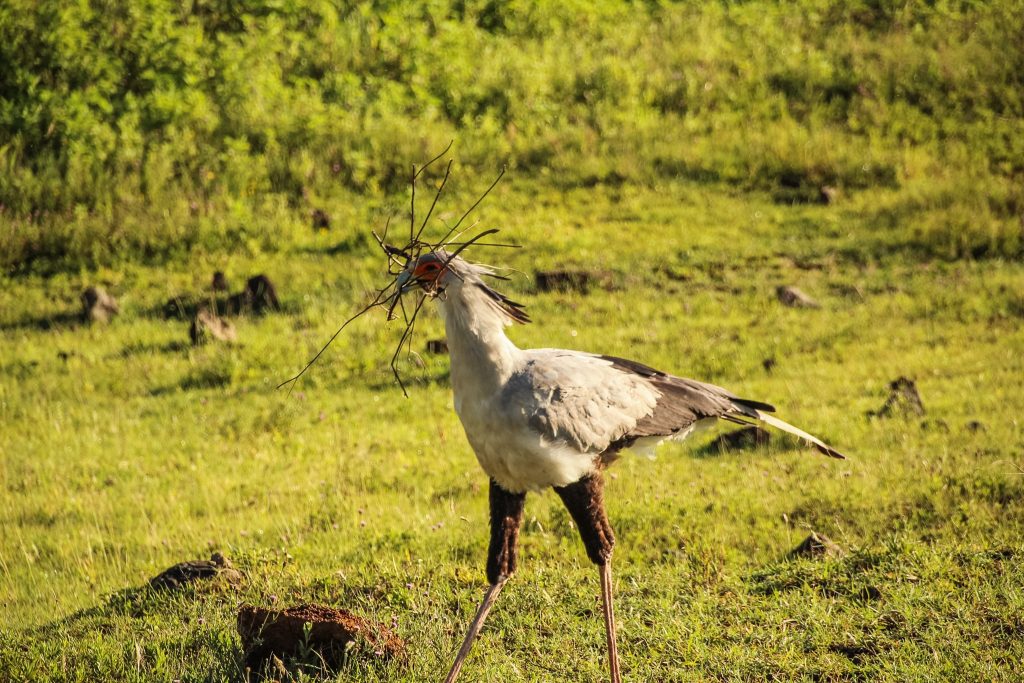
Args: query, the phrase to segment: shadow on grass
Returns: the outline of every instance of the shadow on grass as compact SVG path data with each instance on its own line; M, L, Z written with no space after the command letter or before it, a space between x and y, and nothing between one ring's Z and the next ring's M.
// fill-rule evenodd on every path
M62 328L75 329L85 325L81 311L77 310L73 312L68 311L55 313L47 315L30 315L11 321L0 323L0 331L4 332L13 331L33 330L46 331Z
M812 450L797 439L781 432L769 431L751 427L746 427L725 432L690 451L691 457L701 459L725 456L738 453L763 455L798 450Z

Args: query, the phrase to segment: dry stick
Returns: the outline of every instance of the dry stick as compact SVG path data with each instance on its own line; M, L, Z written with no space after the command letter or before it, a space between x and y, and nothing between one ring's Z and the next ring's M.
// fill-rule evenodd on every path
M492 243L475 241L472 243L478 246L494 247L505 248L522 248L523 245L511 243ZM448 242L445 246L455 246L468 244L465 242Z
M418 243L423 232L437 204L441 194L446 185L449 177L453 162L450 160L447 165L444 176L437 190L433 201L427 214L413 240L414 243Z
M415 204L416 182L418 177L430 166L445 155L451 147L454 141L452 139L443 151L425 164L418 171L414 163L412 166L413 173L411 179L411 197L410 220L410 244L416 243L418 236L414 236L415 224Z
M407 325L392 357L390 365L394 375L399 384L404 396L408 399L408 394L397 368L397 359L400 353L402 347L410 333L410 330L427 296L423 295L419 300L415 308L412 316L410 325Z
M476 237L472 238L464 243L452 253L450 255L445 262L445 267L464 250L468 247L474 244L482 238L482 237L499 232L497 228L492 228L479 233Z
M292 384L288 396L290 397L291 393L294 388L294 384L321 356L347 325L376 306L382 305L385 300L383 295L396 283L391 283L386 287L379 291L374 300L344 322L326 343L304 367L297 375L279 384L276 388L279 389L288 384ZM400 296L400 291L396 291L395 296Z
M417 174L417 176L433 164L444 156L451 148L454 142L453 138L444 149L436 156L427 162L422 166Z
M459 220L438 243L438 247L443 246L445 241L452 235L475 208L486 198L501 179L507 170L507 167L503 167L500 173L488 188L466 212L462 216Z
M400 262L397 257L400 255L406 257L406 264L410 258L409 254L390 245L385 242L391 219L391 216L388 216L383 236L377 234L375 230L370 231L380 247L388 258L388 271L389 275L395 276L401 271L395 272L393 268L397 265L401 268L405 268L405 263Z
M413 173L411 179L410 220L410 244L414 242L415 216L415 206L416 182L418 175L415 164L413 164L412 167Z

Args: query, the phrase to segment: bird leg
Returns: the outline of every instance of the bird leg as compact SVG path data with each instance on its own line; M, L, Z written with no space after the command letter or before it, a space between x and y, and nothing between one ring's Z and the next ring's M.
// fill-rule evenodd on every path
M595 472L572 484L562 487L555 487L555 491L561 498L577 526L589 558L599 567L603 608L606 631L611 683L622 683L617 651L611 576L611 557L615 539L604 508L603 493L604 484L599 471Z
M526 493L511 493L503 489L492 478L489 491L491 535L486 568L489 587L466 634L465 638L444 683L454 683L475 639L479 633L490 610L507 580L515 572L517 564L517 541L522 520Z

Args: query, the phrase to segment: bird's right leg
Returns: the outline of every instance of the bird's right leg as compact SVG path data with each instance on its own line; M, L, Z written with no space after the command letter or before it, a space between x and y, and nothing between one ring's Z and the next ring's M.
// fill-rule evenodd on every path
M453 683L456 679L476 637L479 633L492 606L505 583L514 572L517 564L517 541L522 520L526 493L511 493L503 489L492 478L489 493L491 534L487 562L487 575L489 587L470 626L460 649L444 683Z
M611 567L611 559L615 538L605 510L603 497L604 485L600 472L594 472L569 485L555 488L577 526L589 558L599 567L604 621L605 622L611 683L622 683L616 640L616 630L613 606Z

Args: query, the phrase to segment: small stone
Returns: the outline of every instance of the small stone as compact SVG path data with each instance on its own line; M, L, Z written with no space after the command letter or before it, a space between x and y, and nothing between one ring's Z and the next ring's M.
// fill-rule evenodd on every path
M820 308L820 304L815 300L798 288L794 286L778 286L776 290L776 295L779 301L784 305L797 308Z
M90 286L83 291L80 297L83 309L83 318L85 322L106 323L119 313L119 307L115 299L102 288L97 286Z

